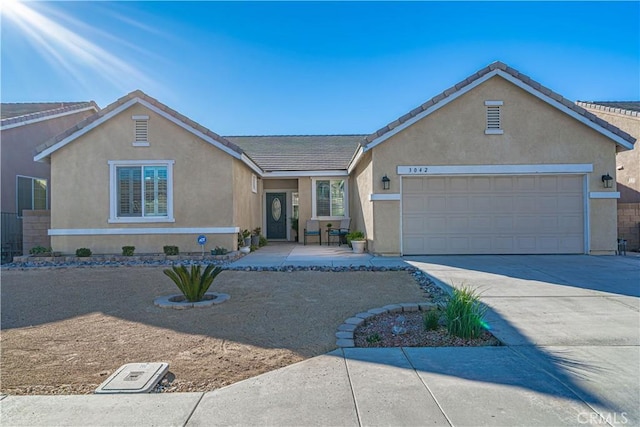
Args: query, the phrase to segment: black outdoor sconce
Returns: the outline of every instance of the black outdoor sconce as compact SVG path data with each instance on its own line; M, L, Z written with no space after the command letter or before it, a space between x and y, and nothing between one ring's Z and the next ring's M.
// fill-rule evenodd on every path
M390 186L390 180L386 174L385 175L382 179L383 189L385 190L389 190Z
M602 175L602 180L604 188L612 188L613 184L613 178L607 173L606 175Z

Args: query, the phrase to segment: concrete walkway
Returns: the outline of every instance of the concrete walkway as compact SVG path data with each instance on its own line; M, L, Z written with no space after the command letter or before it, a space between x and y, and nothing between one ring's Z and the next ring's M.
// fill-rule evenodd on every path
M640 425L640 258L626 257L551 256L477 256L473 257L418 257L405 260L443 282L480 287L483 301L491 307L488 319L493 332L507 346L484 348L430 348L342 349L207 393L134 395L46 396L5 397L0 403L2 425L48 426L53 425L176 425L199 426L226 425L321 425L344 426L395 425L514 426Z
M346 245L338 246L334 244L330 246L325 245L311 244L276 242L263 247L231 263L230 267L280 267L284 266L305 267L319 266L338 267L361 266L378 267L407 266L402 257L377 257L368 253L356 254Z

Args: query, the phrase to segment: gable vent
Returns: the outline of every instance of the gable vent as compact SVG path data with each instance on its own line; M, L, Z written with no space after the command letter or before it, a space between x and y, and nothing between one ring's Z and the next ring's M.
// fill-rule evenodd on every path
M134 138L133 146L149 146L148 137L148 124L149 116L131 116L134 121Z
M503 101L485 101L486 111L486 125L485 134L503 134L501 117Z

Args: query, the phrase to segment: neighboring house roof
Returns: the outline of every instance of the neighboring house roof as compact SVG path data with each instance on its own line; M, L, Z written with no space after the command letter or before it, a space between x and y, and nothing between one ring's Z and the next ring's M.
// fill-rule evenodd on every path
M360 142L364 139L365 135L306 135L292 136L227 136L226 138L239 146L267 172L298 171L338 170L346 170L349 163Z
M92 109L97 112L100 109L94 101L86 102L62 102L40 103L4 103L0 104L0 113L1 117L0 128L5 129L11 128L58 117L78 112Z
M639 117L640 115L640 101L576 101L576 104L584 108L588 108L625 115Z
M80 122L66 131L43 144L36 149L37 154L34 159L38 161L42 160L51 154L104 122L135 104L140 103L160 115L166 118L181 127L235 157L242 160L256 172L260 172L259 168L238 146L158 101L138 89L124 96L93 115Z
M364 152L368 150L462 95L482 83L496 75L502 77L535 96L577 119L597 131L612 139L619 145L627 149L632 149L635 139L627 133L601 119L594 114L577 105L525 75L499 61L496 61L448 89L367 137L362 145Z

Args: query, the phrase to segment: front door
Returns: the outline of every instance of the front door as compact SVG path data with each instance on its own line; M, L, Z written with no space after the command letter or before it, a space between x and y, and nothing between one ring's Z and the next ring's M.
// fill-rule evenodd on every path
M266 193L267 231L267 239L287 239L286 218L286 193Z

